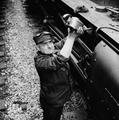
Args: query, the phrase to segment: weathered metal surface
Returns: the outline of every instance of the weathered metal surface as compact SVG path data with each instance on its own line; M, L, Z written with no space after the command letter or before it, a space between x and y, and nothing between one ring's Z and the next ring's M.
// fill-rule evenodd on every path
M104 119L113 120L118 120L119 118L119 98L118 94L119 90L119 78L118 74L119 70L119 62L118 64L119 58L118 31L111 30L112 33L110 35L110 30L98 29L96 30L95 27L97 28L100 27L104 27L106 24L109 28L109 21L112 23L114 22L109 18L104 14L106 13L98 13L92 9L90 5L95 5L95 4L89 1L81 1L83 0L77 1L80 5L85 5L88 9L89 7L89 12L85 13L74 14L73 11L76 5L77 5L75 0L70 2L66 1L65 1L70 7L64 6L62 4L62 9L66 8L66 11L64 10L64 14L67 11L68 12L75 15L80 18L81 18L82 22L87 23L84 25L88 26L92 26L96 31L96 34L98 36L98 40L94 33L93 35L96 37L90 39L89 35L84 37L82 37L81 42L78 43L74 45L74 51L80 56L78 57L77 57L74 52L74 57L76 57L75 62L74 60L74 65L80 75L83 76L84 83L82 87L84 87L83 91L85 91L87 97L89 102L92 107L92 110L94 114L94 117L96 114L97 119L106 120ZM87 48L87 47L94 52L94 58L92 57L91 59L90 55L85 48ZM77 74L75 74L80 84L81 84L81 82L78 78ZM105 22L105 19L110 20ZM96 46L95 42L96 43L98 44ZM101 114L100 110L101 111L103 112ZM115 22L118 25L117 22Z
M117 0L90 0L100 5L104 6L108 6L119 7L119 1Z
M95 80L99 83L101 83L98 86L102 85L103 86L108 89L113 96L117 102L117 106L119 106L119 95L116 93L119 92L119 73L118 75L119 71L119 55L112 50L109 46L102 41L96 46L95 50L97 62L96 63L96 69L94 71L94 75L93 73L94 80Z
M69 2L68 0L62 0L63 2L69 6L74 10L77 6L85 5L86 8L88 8L89 12L83 13L78 13L93 24L98 28L103 27L111 27L116 29L119 30L118 24L119 26L119 21L111 21L113 20L109 17L108 12L103 13L101 12L97 12L95 9L96 5L97 6L99 5L89 0L73 0ZM119 44L119 35L117 31L106 28L103 28L102 31L104 32L113 39Z

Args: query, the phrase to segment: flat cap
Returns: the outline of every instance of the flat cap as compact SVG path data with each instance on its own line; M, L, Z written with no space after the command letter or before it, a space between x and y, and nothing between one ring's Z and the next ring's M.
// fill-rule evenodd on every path
M33 38L37 46L37 44L45 43L52 40L52 35L53 37L52 33L51 33L47 31L42 31L44 32L39 33L35 36Z

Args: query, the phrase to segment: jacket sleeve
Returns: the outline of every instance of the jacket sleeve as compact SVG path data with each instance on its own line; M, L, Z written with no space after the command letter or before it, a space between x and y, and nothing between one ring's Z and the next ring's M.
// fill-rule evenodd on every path
M35 59L35 65L37 69L42 70L56 70L65 65L67 63L65 63L68 59L64 57L58 53L57 55L53 56L42 55L38 55Z
M61 49L63 46L66 40L66 38L65 38L60 41L55 43L55 47L58 49Z

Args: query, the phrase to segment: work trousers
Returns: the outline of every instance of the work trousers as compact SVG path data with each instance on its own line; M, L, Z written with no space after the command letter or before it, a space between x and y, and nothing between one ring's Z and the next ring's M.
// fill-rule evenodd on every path
M61 107L55 107L51 105L46 104L45 101L42 100L41 103L41 107L43 110L43 120L60 120L61 114L62 114L63 106Z

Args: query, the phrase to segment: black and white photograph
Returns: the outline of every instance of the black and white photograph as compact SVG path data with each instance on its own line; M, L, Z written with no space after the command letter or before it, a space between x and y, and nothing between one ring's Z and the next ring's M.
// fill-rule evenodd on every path
M0 0L0 120L119 120L119 1L117 0Z

